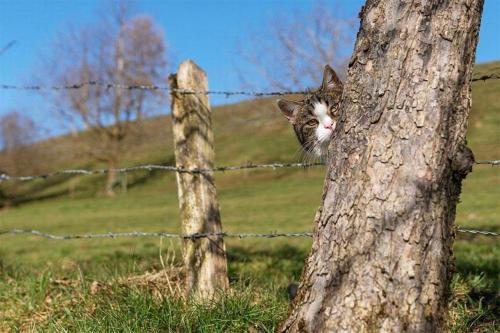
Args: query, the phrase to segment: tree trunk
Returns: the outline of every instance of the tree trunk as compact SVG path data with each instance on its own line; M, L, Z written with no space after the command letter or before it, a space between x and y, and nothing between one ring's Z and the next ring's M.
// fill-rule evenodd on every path
M322 205L316 214L313 246L302 275L300 288L289 317L280 330L294 332L443 332L453 266L452 251L455 211L462 180L472 167L473 157L465 142L466 125L470 108L470 84L483 4L483 0L413 1L390 0L368 1L360 13L361 25L348 73L336 136L331 144Z
M108 161L108 167L109 171L108 171L106 180L105 191L106 196L111 197L115 196L114 187L115 183L117 179L117 174L116 169L118 164L114 159Z

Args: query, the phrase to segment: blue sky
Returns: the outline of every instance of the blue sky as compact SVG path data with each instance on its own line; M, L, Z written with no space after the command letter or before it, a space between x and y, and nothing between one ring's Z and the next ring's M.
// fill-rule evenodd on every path
M208 72L210 88L216 90L237 90L242 85L234 68L242 65L236 52L236 42L244 42L246 35L253 31L262 31L269 20L278 15L286 15L298 11L310 10L314 5L314 1L298 0L239 0L212 1L206 0L190 1L145 0L133 2L137 12L153 16L164 31L168 45L175 58L176 63L190 57ZM57 31L64 28L69 23L76 26L92 22L95 18L96 11L104 6L106 1L88 0L0 0L0 48L13 39L18 43L0 57L0 83L9 84L26 84L35 83L31 79L36 68L38 57L52 41ZM497 16L500 11L500 0L486 0L477 55L477 63L500 59L500 21ZM48 109L44 102L32 92L10 91L0 90L0 115L14 109L28 113L44 128L54 127L54 122L42 111ZM356 16L365 0L343 0L339 10L342 16ZM213 95L211 104L221 104L236 101ZM324 1L327 5L333 1Z

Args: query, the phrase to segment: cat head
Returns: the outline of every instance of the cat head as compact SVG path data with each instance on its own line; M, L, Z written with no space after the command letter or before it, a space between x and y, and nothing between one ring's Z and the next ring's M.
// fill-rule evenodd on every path
M296 135L306 154L313 154L317 156L326 156L328 145L333 135L339 115L339 107L342 95L343 85L333 69L330 66L326 65L324 70L322 86L317 90L312 92L299 101L293 101L282 99L278 100L279 109L292 125Z

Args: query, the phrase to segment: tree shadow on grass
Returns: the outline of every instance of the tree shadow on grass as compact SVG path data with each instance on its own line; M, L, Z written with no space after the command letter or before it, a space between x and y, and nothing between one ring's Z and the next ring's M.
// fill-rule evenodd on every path
M253 248L246 246L232 246L227 251L229 270L229 274L232 281L249 280L266 281L273 280L285 284L289 282L298 280L302 271L308 252L295 246L285 244L280 246L261 248Z
M146 183L159 177L165 174L165 171L161 170L150 170L138 173L137 173L128 181L127 188L130 189L141 185L145 185ZM150 164L161 165L166 166L175 164L175 158L173 154L170 154L167 158L150 162Z
M498 285L500 273L500 262L498 258L486 258L478 260L473 257L467 257L458 257L456 261L456 272L461 274L463 276L473 275L477 275L482 274L488 281L494 282Z
M35 181L29 186L24 188L14 195L9 195L7 191L0 189L0 210L4 204L1 203L8 203L8 206L17 207L37 201L43 201L71 196L70 195L70 182L72 178L82 177L78 175L58 175L60 176L47 178L42 181ZM129 177L128 181L127 188L131 189L156 179L165 173L163 170L145 170L136 172L133 176ZM91 197L98 194L102 186L97 185L100 183L104 184L103 176L98 179L92 179L86 182L83 182L76 187L74 197ZM170 155L165 159L150 162L151 164L166 165L172 165L175 161L174 156ZM92 164L87 164L81 167L83 169L92 169Z
M463 249L457 256L455 265L457 274L464 279L466 284L469 285L470 290L467 295L470 303L481 303L484 308L489 309L496 313L500 313L500 295L498 289L500 285L500 261L498 257L489 255L485 255L479 251L476 253L467 249ZM467 252L463 250L468 250Z
M68 194L67 189L50 190L50 188L56 188L66 181L71 177L67 176L61 176L56 178L36 182L28 188L16 191L18 193L13 194L9 194L8 191L3 195L2 202L0 202L0 209L4 205L12 207L17 207L31 202L51 199L63 196Z

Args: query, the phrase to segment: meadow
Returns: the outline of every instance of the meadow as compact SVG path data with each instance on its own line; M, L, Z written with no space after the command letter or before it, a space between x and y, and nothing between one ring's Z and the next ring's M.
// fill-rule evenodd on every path
M197 304L183 299L179 292L182 275L179 241L154 238L125 238L90 240L53 241L30 236L3 235L0 239L0 331L67 332L273 332L286 315L289 303L286 293L287 284L298 279L311 243L311 239L227 239L226 244L232 290L210 304ZM180 231L175 175L170 173L141 171L128 175L128 190L111 199L102 195L104 176L61 177L16 184L20 198L13 206L0 211L0 229L27 228L55 234L102 233L113 231ZM324 166L308 169L236 171L215 174L224 230L228 232L282 232L311 231L315 211L320 204ZM213 113L217 165L277 162L295 162L301 158L293 133L270 99L262 99L215 107ZM500 245L495 237L458 233L454 249L456 265L449 319L450 332L492 332L500 329L498 322L499 305ZM463 183L463 192L458 206L456 224L466 228L499 231L500 168L477 165ZM467 138L477 160L500 159L500 80L473 83L473 105ZM169 116L159 116L144 123L144 137L130 145L130 149L121 162L122 166L152 163L173 164L171 123ZM50 162L50 170L72 167L91 168L103 167L74 151L65 136L38 143ZM498 62L475 66L477 74L499 72Z

